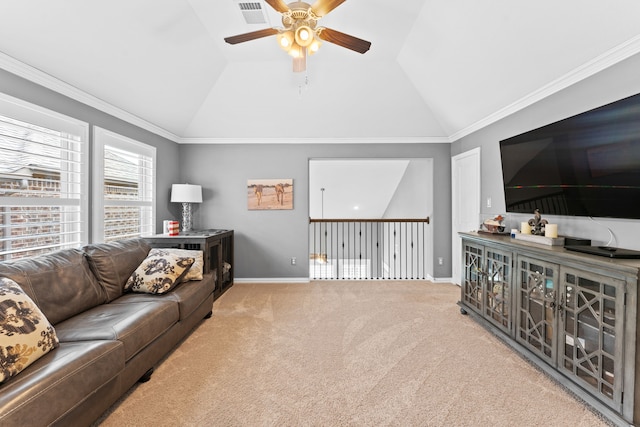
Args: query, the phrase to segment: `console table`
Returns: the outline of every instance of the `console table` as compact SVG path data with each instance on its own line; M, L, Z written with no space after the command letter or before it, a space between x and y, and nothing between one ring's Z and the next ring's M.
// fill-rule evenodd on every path
M615 423L619 425L640 424L640 340L636 339L639 332L637 314L639 306L637 286L639 281L640 261L631 259L614 259L571 252L559 246L550 246L513 239L508 236L477 233L460 233L462 240L462 275L460 309L462 313L471 315L520 353Z
M203 272L208 273L215 270L216 274L216 286L214 292L214 298L217 298L229 288L233 285L234 254L233 245L234 231L221 229L207 229L205 230L196 230L188 232L182 232L178 235L174 236L159 234L145 237L145 239L152 247L161 248L176 248L192 250L202 250L204 263ZM225 263L229 266L229 270L225 272Z

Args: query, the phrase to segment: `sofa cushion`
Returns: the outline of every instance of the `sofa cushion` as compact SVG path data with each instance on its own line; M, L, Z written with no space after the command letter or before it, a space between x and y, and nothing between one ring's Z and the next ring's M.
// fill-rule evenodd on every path
M143 238L136 238L107 243L95 244L88 245L83 248L88 258L91 269L97 278L99 283L106 290L108 301L111 301L121 296L126 282L131 275L140 264L147 256L151 247Z
M61 343L59 347L45 355L22 372L2 385L0 396L0 425L26 426L51 425L61 416L71 410L102 386L117 377L124 370L124 352L122 343L115 341L93 341L89 342Z
M44 355L58 346L58 340L54 328L34 303L14 281L8 278L0 278L0 383L19 373Z
M170 254L163 253L153 255L149 254L141 264L136 269L126 283L124 289L136 292L155 294L164 294L179 284L184 276L195 261L192 257L175 256Z
M7 277L15 281L36 304L50 322L54 325L79 313L106 302L106 294L92 273L83 252L77 249L67 249L35 257L0 263L0 277Z
M179 309L179 320L181 321L185 319L193 313L207 297L213 293L215 287L215 283L213 274L203 274L203 280L184 283L165 294L160 297L163 300L167 300L177 302ZM114 301L110 304L130 304L136 302L141 302L156 301L160 298L156 295L137 293L129 293Z
M127 361L162 334L179 320L178 304L173 301L157 297L151 301L133 302L129 304L105 304L91 309L56 325L56 331L60 342L68 342L98 340L117 340L123 343Z
M182 279L183 282L203 279L204 259L202 250L191 250L172 248L152 248L149 253L149 256L164 256L168 255L184 257L190 257L194 258L194 262Z

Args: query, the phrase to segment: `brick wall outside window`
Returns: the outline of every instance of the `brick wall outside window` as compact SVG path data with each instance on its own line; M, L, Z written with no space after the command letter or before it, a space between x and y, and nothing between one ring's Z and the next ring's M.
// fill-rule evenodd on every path
M37 246L43 248L35 250L16 253L10 255L0 256L0 260L22 258L42 254L50 251L46 246L58 246L62 240L62 221L65 214L59 206L17 206L0 207L0 238L4 250L17 250ZM0 191L4 197L44 197L43 193L55 203L55 198L59 197L60 185L59 181L53 180L31 179L0 178ZM136 235L140 228L139 209L135 207L119 207L117 208L106 208L105 220L112 221L119 233L108 232L104 240L109 241L120 239L120 234L126 234ZM139 192L135 186L105 185L105 194L125 198L137 198Z

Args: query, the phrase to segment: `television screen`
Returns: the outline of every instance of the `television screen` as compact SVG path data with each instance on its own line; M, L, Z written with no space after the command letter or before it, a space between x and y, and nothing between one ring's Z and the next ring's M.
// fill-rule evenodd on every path
M508 212L531 213L538 208L542 214L640 219L640 94L624 99L513 137L500 142L500 147L506 206Z

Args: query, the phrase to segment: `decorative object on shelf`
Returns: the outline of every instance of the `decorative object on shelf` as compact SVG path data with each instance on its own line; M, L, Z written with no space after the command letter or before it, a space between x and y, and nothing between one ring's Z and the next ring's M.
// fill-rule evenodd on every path
M289 210L293 209L293 179L251 179L247 181L247 206L249 210Z
M521 240L551 246L560 246L564 245L565 237L559 237L553 238L542 235L525 234L521 233L516 233L515 238L517 240Z
M170 220L166 220L164 221L163 222L163 234L166 235L175 236L179 234L179 223L178 221Z
M548 224L548 221L541 218L541 215L539 209L534 209L534 218L529 219L528 223L531 228L531 234L536 235L545 235L545 225ZM529 234L528 232L524 234Z
M191 203L202 203L202 189L200 185L182 184L173 184L171 194L171 202L182 203L182 231L185 232L192 230L192 210Z
M504 219L505 219L503 215L496 215L495 217L484 220L482 224L482 228L486 231L493 233L503 233L505 230Z
M526 222L522 222L520 233L516 233L513 237L518 240L525 240L531 242L553 246L564 245L564 237L558 237L557 228L557 224L548 224L547 220L542 219L539 211L537 208L534 212L534 218L530 219Z
M177 236L179 233L179 222L177 221L171 221L169 227L169 235L172 236Z
M545 237L553 238L557 238L558 236L558 225L556 224L546 224L545 227L544 233Z

